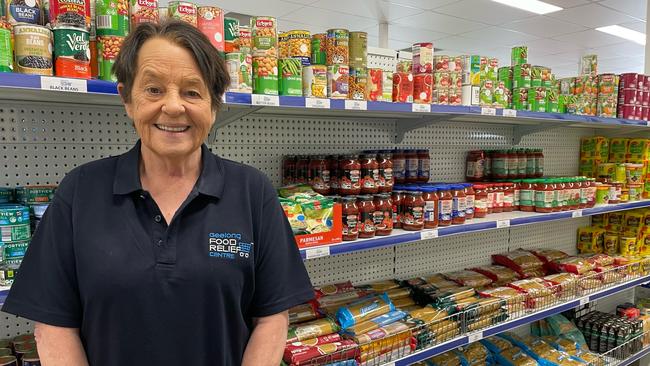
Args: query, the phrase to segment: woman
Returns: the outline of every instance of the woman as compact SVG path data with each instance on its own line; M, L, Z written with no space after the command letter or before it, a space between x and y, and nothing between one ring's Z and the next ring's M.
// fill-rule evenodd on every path
M127 37L114 67L118 80L118 91L141 139L133 149L123 155L99 160L76 168L64 178L32 241L3 310L35 321L36 340L43 365L278 365L286 342L288 308L310 299L313 292L290 229L270 181L258 170L214 156L203 143L215 120L228 79L223 61L205 36L186 23L173 21L161 25L143 24Z

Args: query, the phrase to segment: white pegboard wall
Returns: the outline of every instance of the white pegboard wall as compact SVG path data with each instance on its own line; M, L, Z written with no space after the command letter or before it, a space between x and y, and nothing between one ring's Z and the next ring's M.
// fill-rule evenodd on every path
M575 255L577 252L576 245L578 228L584 227L590 225L590 217L583 217L570 220L564 220L554 221L532 225L528 225L510 228L510 251L519 248L527 249L542 248L546 249L551 248L561 250L570 255Z
M11 338L21 334L29 333L33 333L34 329L34 325L32 321L9 314L8 313L0 312L0 339Z
M393 266L394 262L394 248L388 247L347 254L317 258L305 261L305 264L310 276L313 286L341 282L349 280L355 284L362 284L374 281L394 278Z

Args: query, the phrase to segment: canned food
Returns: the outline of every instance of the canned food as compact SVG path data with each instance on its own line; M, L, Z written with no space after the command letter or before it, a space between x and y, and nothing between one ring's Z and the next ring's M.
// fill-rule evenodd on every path
M99 76L99 72L97 52L97 42L96 37L91 37L89 41L90 58L91 74L91 78L98 78Z
M528 98L531 111L538 112L546 112L547 92L547 88L542 87L529 88Z
M594 77L597 75L597 55L584 55L581 59L581 75L590 75Z
M327 65L327 34L323 33L318 34L314 34L311 39L311 65Z
M161 23L165 21L169 18L169 11L168 7L160 7L159 5L158 10L158 14L160 24Z
M383 101L388 102L392 101L393 89L393 73L384 71L382 75L382 99Z
M635 89L620 89L618 93L618 100L620 104L636 104L637 100L637 98L639 98L643 99L643 92Z
M636 105L630 104L619 105L621 104L618 105L617 116L618 118L627 119L636 119L636 109L637 109Z
M349 61L349 32L345 29L330 29L327 31L326 46L326 60L328 66L335 65L348 65Z
M300 59L294 58L285 58L278 61L280 77L279 94L289 96L302 96L302 64Z
M312 54L311 45L311 36L309 31L301 30L292 30L282 34L284 34L284 41L279 45L281 53L286 57L299 59L304 66L309 66Z
M337 64L333 65L327 66L328 94L328 97L334 99L347 99L349 90L349 67L346 65L342 65Z
M25 186L17 187L15 191L16 201L22 203L26 204L47 203L51 201L54 195L55 189L56 191L56 186L52 185L44 185L40 186Z
M283 58L288 58L289 56L287 38L287 33L285 32L282 32L278 33L278 58L282 59Z
M462 88L462 73L456 72L449 72L449 87L458 88Z
M450 89L444 89L442 90L434 90L432 96L432 103L435 104L444 105L448 105L450 100Z
M432 100L433 88L433 75L429 73L425 73L423 74L417 74L414 76L413 87L413 102L423 104L431 104Z
M642 120L643 116L643 106L641 106L637 105L636 111L635 120Z
M16 72L25 74L52 75L52 37L51 32L47 27L35 25L17 24L14 28L14 36L16 67Z
M368 71L369 78L367 84L367 99L371 101L383 101L382 88L383 74L383 70L378 68L369 68Z
M643 94L643 98L641 103L642 105L643 106L649 106L650 104L650 92L645 92L644 90Z
M326 98L328 93L327 88L328 83L327 68L325 65L311 65L303 68L303 96L307 97Z
M13 354L11 349L7 348L0 348L0 356L6 356L11 355Z
M494 89L494 101L493 103L495 107L502 108L508 108L510 104L510 94L509 89L506 88L503 82L498 82L498 85ZM557 111L557 100L554 101L555 109ZM547 104L548 106L548 99Z
M622 89L642 89L644 88L639 88L639 74L635 73L622 73L624 74L620 74L619 83L619 87Z
M528 50L527 46L515 46L517 47L512 47L511 52L511 65L513 66L518 65L525 64L529 61L527 61L527 56Z
M40 359L38 354L35 350L31 352L26 354L22 357L22 366L41 366Z
M128 16L129 6L128 0L96 0L96 32L98 36L120 36L124 37L128 35L129 29L129 20Z
M27 248L29 244L29 240L19 240L21 241L7 242L3 243L4 247L2 255L3 260L19 259L23 258L26 252Z
M437 56L433 56L432 67L433 65L433 71L440 71L438 72L447 71L451 71L450 68L450 57L447 55L435 55Z
M69 27L60 27L54 29L54 42L55 72L56 76L89 79L91 74L90 65L89 32L81 29Z
M522 64L518 64L513 67L513 88L530 88L532 84L531 75L531 65L526 63Z
M488 79L482 80L479 92L479 105L484 106L491 107L494 102L494 97L495 81Z
M462 88L449 88L448 91L448 104L451 105L460 105L462 104L463 94Z
M0 204L8 203L13 201L14 199L14 190L11 188L0 187Z
M410 73L398 72L393 74L393 85L392 100L393 102L412 103L413 101L413 75Z
M227 91L246 93L252 93L252 57L248 54L244 54L240 52L233 52L225 55L227 69L230 77L231 83Z
M642 115L641 120L643 120L648 121L650 118L650 107L646 106L643 106L641 107L642 111Z
M0 19L0 72L9 72L13 71L13 50L12 43L13 45L12 26L10 23Z
M13 25L19 23L38 24L42 24L41 4L41 0L32 0L28 1L22 0L6 0L7 8L6 17L8 22Z
M240 53L241 52L248 55L252 54L252 32L249 26L243 26L239 25L239 37L237 41L237 47Z
M575 78L571 77L567 78L564 78L560 79L560 93L563 94L575 94Z
M257 94L278 95L278 65L277 58L271 57L252 57L253 83L253 93Z
M264 17L252 17L251 20L252 42L252 52L254 57L277 57L278 53L277 46L277 38L276 19L273 17L262 16Z
M0 366L17 366L17 360L15 356L0 356Z
M220 53L224 53L224 13L222 9L214 6L202 6L197 9L198 13L197 20L197 28L209 39L211 43Z
M154 23L159 23L160 19L160 15L158 9L158 0L130 0L130 25L133 30L138 24L147 22Z
M416 43L412 45L413 57L413 71L415 75L422 73L429 73L433 72L433 43ZM449 64L449 60L447 57L444 62L446 65L448 71Z
M597 115L600 117L616 118L617 114L617 100L615 95L611 96L599 96L598 98L597 111Z
M433 74L433 78L434 88L437 90L447 88L451 86L451 73L447 72L434 72Z
M81 27L79 28L89 29L91 24L90 3L93 0L48 0L44 2L44 12L48 17L44 20L52 27L61 26L59 25Z
M194 3L183 1L170 1L168 4L168 17L184 21L196 27L197 27L198 23L197 5Z
M618 91L619 81L618 76L614 74L600 74L597 79L598 85L598 92L599 96L605 96L616 95Z
M367 100L367 96L368 72L365 67L359 68L354 67L350 67L348 99L355 100Z
M116 82L117 80L116 76L112 73L112 68L118 55L125 37L115 36L98 36L96 44L97 46L97 58L99 78L103 80L107 80Z
M27 206L18 205L12 204L4 204L0 206L0 226L7 226L23 224L29 223L30 218L29 215L29 210ZM4 242L6 240L0 240Z
M224 17L224 29L225 43L224 45L226 53L234 52L238 51L239 29L240 27L239 20L234 18Z
M356 32L350 32L349 35L349 66L352 68L367 68L367 32Z

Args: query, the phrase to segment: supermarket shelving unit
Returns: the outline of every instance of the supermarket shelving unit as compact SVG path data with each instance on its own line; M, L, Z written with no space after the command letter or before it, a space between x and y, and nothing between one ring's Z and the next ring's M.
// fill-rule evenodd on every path
M281 182L281 156L287 154L344 153L368 149L385 149L399 147L428 148L431 154L432 181L461 181L464 177L464 162L466 150L504 148L514 145L544 148L546 175L576 175L578 171L579 141L581 137L606 132L611 135L650 136L650 125L639 121L461 106L414 105L409 103L357 102L290 97L273 97L226 93L224 107L207 145L220 156L252 165L266 173L275 185ZM0 182L8 186L31 184L57 184L68 170L85 162L125 152L132 147L137 137L123 109L114 83L0 73L0 151L3 158ZM301 251L314 285L350 279L355 283L459 269L489 263L491 254L518 248L552 247L575 254L576 228L589 225L590 215L650 206L650 200L581 210L544 214L516 212L492 215L463 225L418 232L397 231L392 235ZM585 303L611 296L650 280L643 277L507 322L470 334L464 334L453 340L391 362L397 365L406 365L482 337L516 327ZM0 320L8 336L32 329L30 322L5 314ZM369 57L370 67L394 68L395 55L390 51L374 49ZM0 301L6 296L6 289L0 289Z

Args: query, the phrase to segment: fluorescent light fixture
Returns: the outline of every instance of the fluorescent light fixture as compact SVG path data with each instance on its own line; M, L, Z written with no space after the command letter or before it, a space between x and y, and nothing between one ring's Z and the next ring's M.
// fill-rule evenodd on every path
M608 26L596 28L596 30L628 40L632 41L641 45L646 45L646 35L643 33L624 27L617 25L612 25Z
M537 0L491 0L493 1L502 4L520 9L542 15L563 10L563 8Z

